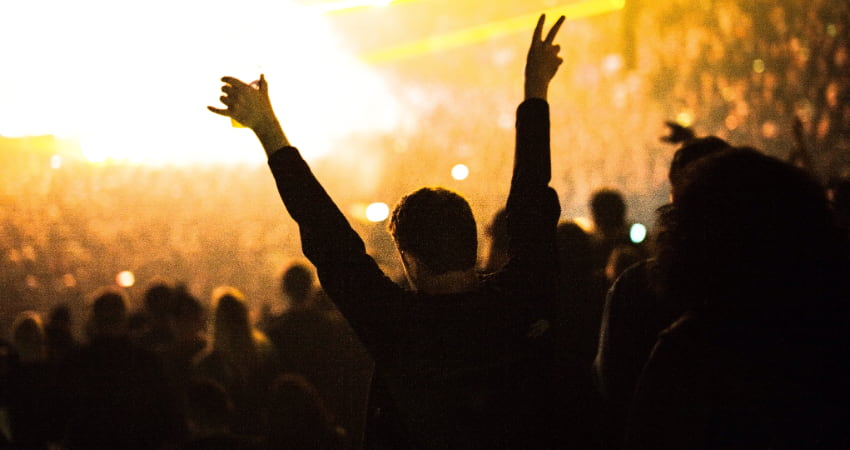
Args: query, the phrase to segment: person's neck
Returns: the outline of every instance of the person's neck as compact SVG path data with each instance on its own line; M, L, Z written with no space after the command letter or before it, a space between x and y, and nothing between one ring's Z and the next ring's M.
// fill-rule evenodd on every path
M472 291L478 289L478 276L474 269L459 271L451 271L436 275L429 275L420 280L417 284L418 290L424 293L432 295L438 295L453 294Z

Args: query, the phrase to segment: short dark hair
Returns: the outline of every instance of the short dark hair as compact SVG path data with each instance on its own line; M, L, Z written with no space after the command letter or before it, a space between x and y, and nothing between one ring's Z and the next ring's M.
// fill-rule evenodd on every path
M398 249L416 256L428 270L436 274L473 268L477 260L477 232L476 223L469 204L461 195L444 188L425 187L404 196L394 208L389 228Z
M312 293L314 286L314 281L313 272L308 264L298 261L294 261L285 267L280 277L280 285L281 291L291 302L299 304L306 303Z
M593 220L597 227L605 232L614 229L625 224L626 205L622 194L614 189L604 188L596 191L592 194L590 204Z
M685 169L695 162L705 157L731 148L731 144L720 138L713 135L689 140L678 149L674 154L668 173L668 177L674 197L675 197L680 187L684 180Z

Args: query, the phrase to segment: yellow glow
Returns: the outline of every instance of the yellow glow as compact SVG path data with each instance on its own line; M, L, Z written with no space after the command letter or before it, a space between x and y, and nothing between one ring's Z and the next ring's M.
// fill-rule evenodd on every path
M382 7L413 0L335 0L313 6L311 9L315 12L321 14L332 14L372 7Z
M680 125L684 127L690 127L693 125L694 119L693 113L690 111L682 111L676 115L676 122Z
M593 222L590 218L581 216L583 217L576 217L572 219L579 227L586 232L589 233L593 231Z
M467 166L462 164L458 164L453 167L451 172L452 176L455 180L465 180L469 175L469 170Z
M377 202L369 205L366 209L366 217L369 221L374 222L380 222L388 218L389 214L389 208L387 204L381 202Z
M536 12L500 21L493 22L454 32L392 47L368 53L362 56L363 60L369 63L376 64L398 60L425 53L451 49L530 29L535 23L540 14ZM622 9L625 5L625 0L588 0L550 9L544 12L551 18L564 15L567 20L577 20Z
M290 138L309 158L330 151L337 142L353 132L388 130L394 126L399 108L382 79L341 45L327 18L293 1L247 0L237 8L211 3L202 8L194 2L155 0L131 4L102 0L4 2L3 16L13 18L0 26L0 57L3 61L0 80L0 135L10 137L52 135L79 143L87 159L94 161L119 160L159 164L209 162L265 162L264 154L250 131L232 129L228 120L208 112L205 106L219 104L221 77L228 74L252 82L262 70L269 81L271 99Z

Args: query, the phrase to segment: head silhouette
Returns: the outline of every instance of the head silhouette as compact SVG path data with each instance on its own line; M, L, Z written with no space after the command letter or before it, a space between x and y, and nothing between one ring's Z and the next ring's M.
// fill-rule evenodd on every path
M92 303L89 321L89 332L92 337L118 337L127 334L128 314L128 302L123 293L111 288L104 288L96 293Z
M289 300L292 305L301 305L306 303L309 299L314 289L314 278L312 269L306 264L299 261L290 263L284 270L280 278L280 285L281 291L285 298Z
M601 189L593 193L590 204L593 221L598 231L605 236L612 236L624 229L625 225L626 205L622 195L619 191L612 189Z
M660 217L661 232L658 239L658 259L668 285L676 292L708 302L718 302L725 298L747 298L748 303L758 300L779 305L778 297L793 299L824 296L817 292L836 286L836 281L844 278L844 257L824 191L818 182L803 170L748 148L736 148L702 158L684 172L680 192L671 208L664 210Z
M477 228L470 206L462 196L447 189L426 187L409 194L402 198L394 209L389 227L397 248L404 258L405 253L414 256L429 273L438 275L450 272L474 269L477 258Z
M27 311L18 315L13 324L13 335L12 343L21 360L25 362L36 362L45 360L47 357L47 345L45 333L41 317L37 312Z

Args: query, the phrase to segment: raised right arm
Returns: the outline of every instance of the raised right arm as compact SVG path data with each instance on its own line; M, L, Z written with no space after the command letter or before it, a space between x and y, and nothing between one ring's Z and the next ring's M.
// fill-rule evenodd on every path
M555 231L560 212L560 207L557 195L549 185L551 173L549 106L547 102L549 84L563 60L558 56L559 46L553 44L554 38L565 17L558 20L544 39L542 33L545 16L541 15L534 32L525 67L524 100L517 110L516 141L513 176L506 208L508 228L510 260L498 277L504 280L506 285L527 293L532 297L541 298L549 296L554 288L556 267L555 252Z

